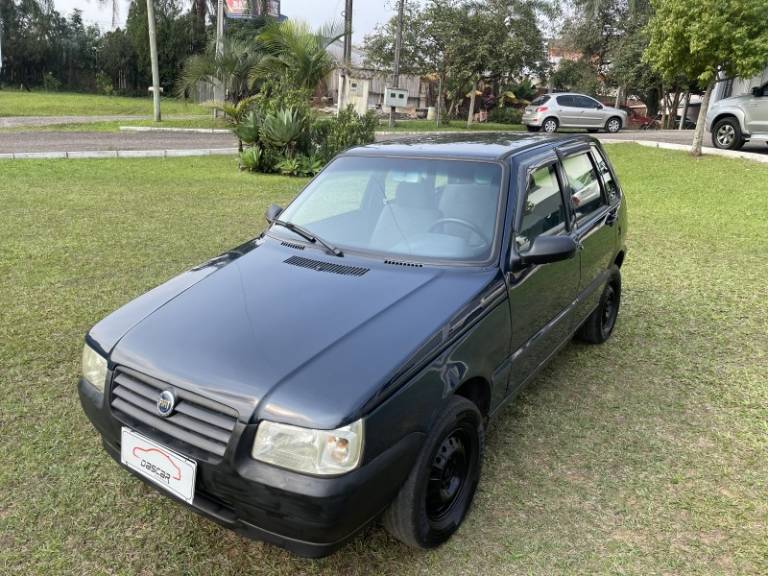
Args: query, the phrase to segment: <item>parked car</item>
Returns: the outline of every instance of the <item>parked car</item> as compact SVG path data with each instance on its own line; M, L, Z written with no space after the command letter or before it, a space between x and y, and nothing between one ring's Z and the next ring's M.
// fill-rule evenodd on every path
M628 125L628 116L626 111L604 105L593 98L582 94L570 93L543 94L537 98L525 109L522 120L528 131L537 132L541 130L548 133L553 133L562 128L582 128L592 132L604 130L610 133L616 133Z
M266 213L270 226L263 234L164 283L98 322L86 335L79 391L82 407L100 434L105 451L140 479L226 527L313 558L328 554L381 514L388 531L408 545L430 549L449 539L467 514L480 477L486 422L514 397L574 334L589 343L603 343L612 334L619 310L628 216L621 188L600 142L585 136L554 138L521 135L510 139L384 143L355 148L340 155L283 210L273 205Z
M711 105L707 113L706 122L707 129L712 135L712 143L714 147L722 149L737 150L750 140L758 140L768 142L768 83L761 86L752 88L752 93L723 99Z

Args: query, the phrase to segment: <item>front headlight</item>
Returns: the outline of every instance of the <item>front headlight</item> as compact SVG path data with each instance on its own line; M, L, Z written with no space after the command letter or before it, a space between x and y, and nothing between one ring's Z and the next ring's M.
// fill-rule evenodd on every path
M315 430L266 421L260 422L251 454L254 459L300 472L319 475L333 475L348 472L357 467L361 459L364 431L362 419L349 425L335 430Z
M83 378L100 391L104 391L107 375L107 360L87 345L84 346L82 357L82 372Z

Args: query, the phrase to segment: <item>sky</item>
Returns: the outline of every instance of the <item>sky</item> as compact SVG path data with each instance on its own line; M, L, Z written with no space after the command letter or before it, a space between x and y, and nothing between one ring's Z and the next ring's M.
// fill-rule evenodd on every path
M282 13L293 19L304 19L314 26L322 25L334 19L341 21L345 0L282 0ZM353 27L354 43L361 43L364 36L372 31L378 23L383 22L394 15L394 11L390 6L391 2L387 0L354 0L353 9ZM57 11L67 15L74 9L82 10L85 21L98 24L102 29L107 30L111 28L111 0L104 5L100 5L97 0L54 0ZM120 15L122 23L127 15L130 0L120 0Z

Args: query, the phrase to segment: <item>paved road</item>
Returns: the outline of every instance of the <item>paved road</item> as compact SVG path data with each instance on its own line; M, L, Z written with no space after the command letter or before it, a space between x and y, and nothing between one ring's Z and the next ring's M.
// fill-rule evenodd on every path
M137 133L79 132L57 132L36 131L32 132L12 132L0 133L0 154L21 153L95 151L205 149L230 148L237 145L235 138L229 134L211 134L164 132Z
M66 124L78 124L119 121L151 120L151 116L143 115L103 115L101 116L40 116L18 117L0 117L0 128L15 128L36 127ZM167 119L178 119L199 118L199 115L169 115L163 117Z
M693 131L687 130L683 131L675 130L650 130L648 131L623 131L617 134L600 134L597 136L611 139L634 140L646 140L677 144L690 145L693 138ZM745 152L755 152L768 154L768 146L765 142L759 141L760 142L748 143L741 149ZM704 143L706 147L712 147L711 142L710 135L706 134L704 138Z
M118 133L98 132L64 132L33 131L29 132L0 132L0 154L21 153L134 150L170 150L215 149L231 148L237 145L235 138L228 134L161 132L122 132ZM693 136L690 131L628 131L610 135L602 134L603 137L614 139L639 139L689 145ZM762 142L746 144L744 151L768 154L768 146ZM377 141L401 136L378 135ZM710 146L709 136L705 136L705 145Z

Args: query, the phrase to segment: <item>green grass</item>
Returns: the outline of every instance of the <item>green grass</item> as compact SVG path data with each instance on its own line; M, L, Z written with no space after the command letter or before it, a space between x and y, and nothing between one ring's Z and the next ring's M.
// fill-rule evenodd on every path
M0 117L9 116L84 116L107 115L152 115L153 111L151 97L135 98L89 94L57 92L32 92L4 89L0 91ZM205 108L191 103L187 103L173 98L163 98L161 108L162 114L201 114L206 112Z
M522 125L512 124L505 124L488 122L484 123L474 123L468 129L466 121L452 120L447 124L443 123L437 128L434 121L420 120L401 120L396 122L394 131L411 131L415 132L442 131L462 131L466 130L489 131L520 131L525 129ZM380 124L379 131L389 131L388 122L384 119Z
M521 396L502 413L489 430L486 461L477 499L465 525L445 547L426 553L411 551L374 525L331 558L309 562L267 545L242 539L170 501L121 470L101 449L97 436L80 409L75 390L83 334L90 325L116 307L184 269L255 235L263 225L262 213L270 202L286 203L303 181L237 173L233 158L3 162L0 166L0 466L0 574L253 574L306 575L593 574L758 575L768 573L768 319L766 244L768 236L768 166L708 156L697 161L684 154L619 144L608 148L626 190L631 222L621 317L613 338L603 347L570 344Z

